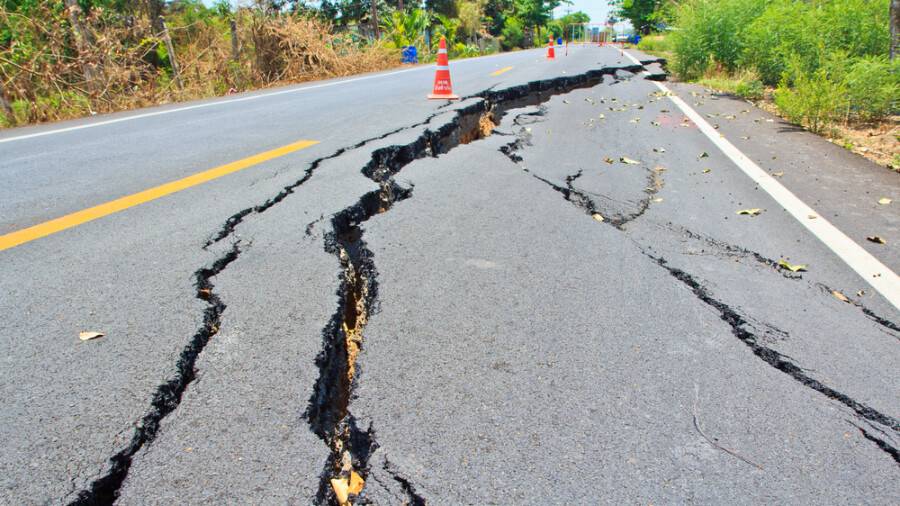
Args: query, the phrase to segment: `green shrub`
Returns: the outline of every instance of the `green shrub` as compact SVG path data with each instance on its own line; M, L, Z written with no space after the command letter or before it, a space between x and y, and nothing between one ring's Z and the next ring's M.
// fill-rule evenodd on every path
M830 79L828 73L824 67L812 73L808 73L794 67L792 72L787 72L775 94L775 103L790 121L807 126L811 131L820 133L833 122L845 116L848 109L847 89L844 83Z
M704 74L713 63L722 66L727 71L736 70L744 45L742 32L751 22L763 12L767 2L763 0L689 0L678 6L676 13L676 24L679 29L672 33L672 45L677 57L673 63L673 69L681 78L694 79Z
M666 35L648 35L650 36L642 37L637 46L639 50L649 53L668 53L672 51L672 44Z
M892 63L884 56L867 56L854 59L848 63L848 68L844 79L851 112L863 119L870 120L883 118L889 115L897 109L900 98L900 60L896 60Z
M733 94L749 100L757 100L763 98L765 93L765 89L757 74L753 71L744 71L733 75L715 75L707 76L699 80L698 83L714 90L720 91Z
M524 33L522 21L514 17L508 17L501 33L501 45L504 50L508 50L519 47L522 47L524 40Z

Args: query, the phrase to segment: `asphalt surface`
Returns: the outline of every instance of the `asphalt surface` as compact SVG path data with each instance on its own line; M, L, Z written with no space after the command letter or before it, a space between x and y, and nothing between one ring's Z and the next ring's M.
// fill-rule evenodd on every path
M612 48L578 47L550 63L536 50L450 63L456 92L469 99L453 103L423 100L433 75L430 66L0 133L0 235L307 138L320 143L211 181L0 252L0 344L5 352L0 415L0 502L10 504L329 503L335 501L329 479L358 471L367 483L355 503L391 504L734 503L896 503L900 438L899 311L742 172L620 53ZM757 164L893 271L900 268L898 204L879 205L879 198L900 199L898 176L738 100L686 84L669 86ZM362 322L353 384L347 378L351 321ZM779 259L808 267L797 274L778 266ZM105 332L99 340L79 341L84 330ZM758 217L735 214L746 208L762 209Z

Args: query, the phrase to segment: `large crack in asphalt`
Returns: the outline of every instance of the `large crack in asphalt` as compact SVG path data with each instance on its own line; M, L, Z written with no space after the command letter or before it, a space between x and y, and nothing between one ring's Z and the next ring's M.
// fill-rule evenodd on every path
M595 86L609 76L621 71L635 73L642 67L633 66L605 67L582 74L538 81L498 91L491 89L473 97L481 100L448 112L454 113L451 119L436 127L429 127L409 143L389 146L372 151L371 160L360 170L364 175L379 185L379 189L364 195L353 205L334 215L331 220L332 230L325 234L325 250L337 257L341 267L337 309L323 330L323 347L316 360L320 373L304 415L311 429L328 446L329 454L323 467L316 499L317 504L349 504L362 494L362 486L369 475L369 459L378 447L373 426L362 430L350 410L353 391L359 379L359 370L356 360L364 341L364 327L377 304L378 283L374 255L365 242L362 224L376 215L388 212L394 204L412 196L412 188L402 188L393 177L413 161L429 156L437 157L457 147L489 136L506 111L520 107L538 105L556 95ZM425 504L425 499L416 493L414 485L406 477L401 482L412 503Z
M697 299L714 309L731 329L732 334L750 349L752 353L767 364L801 384L847 407L859 417L890 429L900 435L900 421L876 410L838 391L811 377L788 357L762 344L761 339L747 328L750 324L749 319L725 303L717 299L692 275L680 269L670 266L664 258L652 254L633 238L629 237L642 254L688 288ZM597 210L593 202L587 195L574 189L573 183L581 174L577 173L566 178L567 187L562 187L535 174L523 165L523 158L516 152L530 141L523 129L517 140L502 147L500 151L511 160L522 167L524 171L562 195L564 199L598 221L607 223L627 235L628 231L618 224L597 217ZM756 261L777 269L777 263L757 253L710 239L711 243L730 252L753 257ZM865 438L876 443L878 448L888 454L897 462L898 450L885 441L877 438L860 428ZM694 238L709 239L692 233Z
M212 279L238 258L242 251L239 242L235 242L229 250L214 262L211 266L198 269L195 273L196 298L203 300L207 305L203 314L203 324L189 341L180 354L175 367L175 374L164 383L158 386L152 398L151 406L135 429L130 444L109 459L109 470L102 476L94 480L87 489L81 491L71 505L110 505L116 500L120 488L126 477L136 453L157 436L162 420L177 408L187 387L196 377L196 362L204 348L220 328L222 314L227 306L214 291Z
M339 307L323 331L323 348L315 362L321 372L305 414L312 431L326 441L331 451L320 481L319 502L337 502L332 488L328 486L336 468L346 475L348 455L352 468L367 472L369 454L377 448L373 429L361 430L347 409L356 377L355 358L362 344L362 329L377 300L377 273L359 224L411 195L411 189L402 188L393 181L393 175L415 159L442 154L455 147L491 135L493 127L506 110L529 105L538 105L555 95L600 84L607 75L619 79L618 72L636 73L644 69L642 65L620 65L595 69L579 74L535 81L498 91L490 88L468 98L481 99L473 105L458 109L452 120L434 129L429 128L410 144L373 150L371 160L361 172L380 185L380 190L363 195L357 203L332 217L332 232L326 235L326 250L338 257L343 269L339 293ZM207 302L202 325L183 349L175 366L175 374L155 390L150 407L136 427L130 444L109 458L109 469L77 494L71 505L109 505L115 502L137 453L157 437L163 419L177 409L188 386L196 377L196 362L211 338L218 332L226 305L214 291L212 280L241 255L240 240L235 240L230 248L209 265L195 271L197 297ZM311 162L299 179L283 187L277 194L260 204L245 208L228 217L220 228L202 245L204 250L233 236L237 228L248 216L261 214L284 200L310 179L322 163L396 134L431 124L451 104L446 104L422 121L395 129L344 147ZM415 494L413 485L407 481L404 486L413 502L424 504L425 500Z

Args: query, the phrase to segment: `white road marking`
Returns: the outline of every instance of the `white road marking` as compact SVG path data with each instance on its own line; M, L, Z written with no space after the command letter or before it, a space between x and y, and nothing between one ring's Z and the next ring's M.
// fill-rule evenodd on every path
M381 78L424 69L433 70L434 65L422 65L416 67L390 72L345 79L326 83L311 85L248 96L222 100L145 113L130 115L118 118L88 123L5 138L0 138L0 144L10 142L97 127L145 118L204 108L224 105L288 94L296 93L372 79ZM516 54L516 53L500 53L452 61L454 65L486 58L505 55Z
M662 83L653 81L684 114L691 119L708 138L752 180L805 227L892 304L895 308L900 309L900 278L889 268L829 222L820 214L802 201L744 154L715 129L698 113ZM623 52L633 63L640 64L640 61L627 52ZM817 219L809 219L809 215L817 215ZM648 70L643 73L649 75Z

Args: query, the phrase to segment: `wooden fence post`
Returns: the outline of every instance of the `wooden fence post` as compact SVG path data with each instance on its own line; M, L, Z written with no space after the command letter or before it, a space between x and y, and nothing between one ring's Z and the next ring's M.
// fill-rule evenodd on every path
M173 72L176 83L180 90L184 88L176 58L171 38L166 24L164 18L160 15L159 20L162 29L163 37L167 48L168 56Z
M233 19L230 21L231 39L232 59L237 62L239 59L240 48L238 36L237 31L236 20Z

